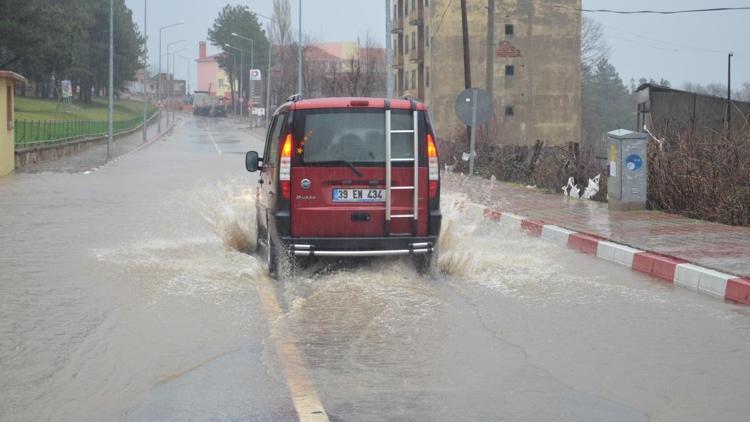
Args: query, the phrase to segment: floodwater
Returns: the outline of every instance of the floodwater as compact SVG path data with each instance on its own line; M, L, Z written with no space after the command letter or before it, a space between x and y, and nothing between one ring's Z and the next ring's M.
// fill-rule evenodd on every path
M149 147L101 168L95 150L85 159L63 161L0 180L0 420L245 420L280 421L303 418L295 392L303 389L319 401L331 421L388 420L591 420L626 421L747 420L750 365L750 311L649 279L627 270L511 231L483 219L482 208L457 192L443 192L444 231L440 246L441 277L420 277L406 259L323 260L304 270L293 282L281 283L270 280L254 251L255 176L244 173L242 152L260 148L262 135L228 121L183 117L175 132ZM280 313L269 312L267 286L280 306Z

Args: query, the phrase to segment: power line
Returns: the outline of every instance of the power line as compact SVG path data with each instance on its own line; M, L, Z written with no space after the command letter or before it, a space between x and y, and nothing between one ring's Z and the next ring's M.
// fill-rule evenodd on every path
M602 25L603 27L646 40L661 43L671 47L678 47L682 49L687 49L695 51L693 52L712 53L716 53L725 54L729 51L725 51L708 49L681 44L671 42L655 38L653 38L629 31L619 28L608 25ZM676 52L682 50L671 50Z
M633 14L656 14L667 15L680 14L695 13L714 12L727 11L746 10L750 10L750 7L720 7L718 8L697 9L675 10L671 11L657 10L637 10L629 11L605 9L578 9L579 11L591 13L607 13L628 15Z

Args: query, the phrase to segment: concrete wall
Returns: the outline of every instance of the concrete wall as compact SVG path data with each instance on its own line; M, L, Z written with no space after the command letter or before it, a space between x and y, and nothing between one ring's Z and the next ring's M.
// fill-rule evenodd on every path
M14 133L13 129L8 127L7 110L7 96L13 94L14 81L0 77L0 177L11 173L14 169ZM11 121L14 121L14 116L11 116Z
M721 133L726 127L726 115L727 99L650 85L644 85L638 89L638 126L645 124L658 136L672 138L686 135L693 133L701 136L707 134ZM734 131L740 131L745 125L747 116L750 116L750 102L732 101L732 127Z
M580 35L581 17L581 0L496 0L495 44L499 49L504 40L520 53L520 57L511 57L496 50L494 76L495 114L494 123L497 143L509 145L533 145L538 139L550 144L561 144L580 141L581 119ZM430 85L425 92L424 98L431 109L439 136L450 137L464 130L454 111L455 98L464 88L463 52L460 2L446 0L433 0L425 10L425 25L430 27L431 43L426 52L425 65L430 67ZM472 71L472 86L485 88L487 2L483 0L468 0L469 29ZM514 75L506 78L505 65L514 66ZM513 25L513 36L505 36L505 25ZM405 73L409 75L416 64L405 64ZM513 116L505 116L505 109L513 106ZM405 23L405 32L411 33L414 27Z

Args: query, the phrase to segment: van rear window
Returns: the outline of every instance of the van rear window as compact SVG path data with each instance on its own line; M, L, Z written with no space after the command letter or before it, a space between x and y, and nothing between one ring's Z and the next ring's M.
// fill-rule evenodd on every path
M300 156L305 164L323 163L341 161L364 164L371 163L385 163L385 110L362 110L342 109L340 110L308 110L295 113L295 138L298 142L297 154L298 160ZM413 133L392 134L392 158L413 158ZM412 130L413 121L412 112L407 110L392 110L392 130Z

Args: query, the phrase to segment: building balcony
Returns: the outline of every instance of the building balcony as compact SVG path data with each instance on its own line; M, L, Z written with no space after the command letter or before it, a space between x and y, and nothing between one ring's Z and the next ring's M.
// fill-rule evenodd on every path
M392 19L392 24L391 31L392 33L399 34L403 33L404 27L404 22L402 18L397 18Z
M416 7L410 11L408 17L410 25L414 25L419 26L424 25L424 8Z
M424 61L424 49L422 48L418 48L416 49L412 49L409 53L409 60L413 63L419 63Z

